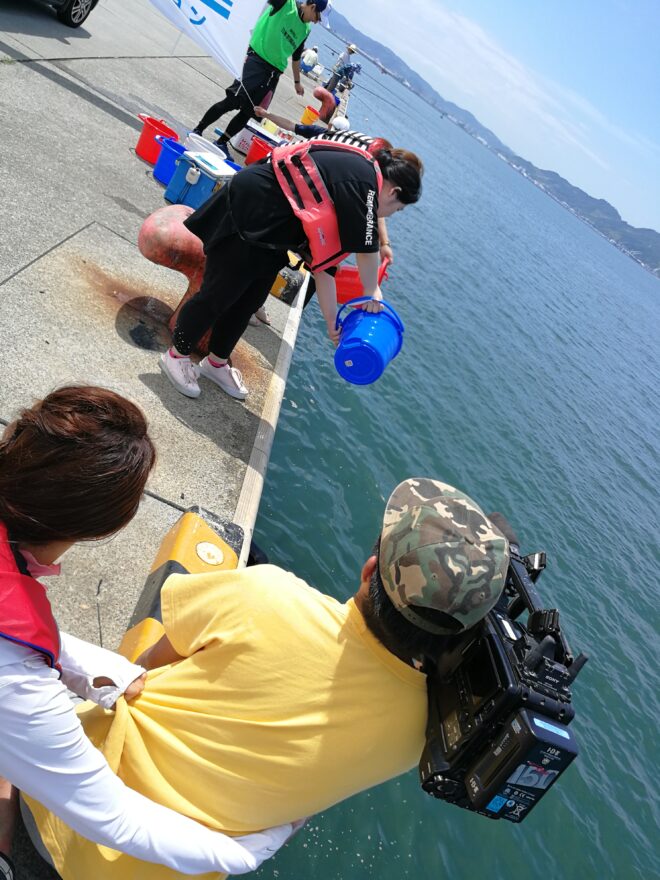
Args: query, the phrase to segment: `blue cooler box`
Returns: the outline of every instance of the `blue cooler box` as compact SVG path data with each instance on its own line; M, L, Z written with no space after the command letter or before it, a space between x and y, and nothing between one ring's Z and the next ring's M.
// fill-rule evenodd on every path
M208 152L196 152L186 151L178 158L176 169L164 194L165 201L175 204L184 204L196 209L209 199L212 194L223 186L240 167L233 163L223 159L219 155Z

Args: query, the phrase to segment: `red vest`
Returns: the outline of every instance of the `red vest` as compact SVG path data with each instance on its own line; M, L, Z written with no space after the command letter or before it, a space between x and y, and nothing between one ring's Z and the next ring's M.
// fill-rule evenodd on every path
M15 556L4 525L0 522L0 637L38 651L45 656L50 666L59 669L60 642L59 633L44 586L30 575L21 570L23 563Z
M270 155L276 178L295 215L301 222L309 243L312 259L311 271L318 271L334 266L350 255L342 250L335 206L310 152L310 147L315 146L357 154L373 164L376 174L378 195L382 187L382 175L378 164L365 150L346 144L323 140L313 140L298 144L276 147Z

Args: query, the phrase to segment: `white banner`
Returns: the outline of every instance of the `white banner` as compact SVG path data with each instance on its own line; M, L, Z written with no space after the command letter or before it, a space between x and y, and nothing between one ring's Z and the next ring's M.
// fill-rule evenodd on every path
M260 13L265 5L265 0L151 0L152 4L178 28L217 60L231 73L236 77L240 77L251 33Z

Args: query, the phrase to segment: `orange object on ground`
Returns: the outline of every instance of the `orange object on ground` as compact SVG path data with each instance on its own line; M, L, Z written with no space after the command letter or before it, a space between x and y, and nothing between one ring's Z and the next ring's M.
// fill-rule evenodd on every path
M138 247L141 253L152 262L183 273L188 279L188 288L177 308L168 322L169 329L173 332L181 308L200 289L206 260L201 240L183 225L183 221L193 213L194 209L181 203L160 208L147 217L143 223L138 236ZM196 351L204 355L208 354L210 331L197 344Z
M343 265L338 268L335 277L337 295L337 302L343 304L364 295L363 287L357 266L349 265ZM387 279L387 268L390 261L386 259L381 262L378 274L378 284Z
M314 97L321 102L321 108L318 115L321 121L328 123L332 117L337 107L337 102L334 95L327 89L322 86L319 86L314 89L313 94Z
M136 146L136 154L143 159L151 164L155 164L160 154L162 147L161 143L157 142L154 138L158 135L178 141L178 134L162 120L158 120L152 117L139 114L138 118L144 123L143 128Z
M252 140L245 159L245 165L249 165L269 155L274 148L274 144L269 143L255 135Z

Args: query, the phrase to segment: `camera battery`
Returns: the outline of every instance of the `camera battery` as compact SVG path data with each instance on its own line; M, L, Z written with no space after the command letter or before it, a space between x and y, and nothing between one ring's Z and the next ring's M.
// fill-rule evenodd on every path
M528 710L519 709L505 724L500 734L489 749L466 774L465 783L472 809L494 819L504 819L514 822L521 822L578 754L578 746L572 733L566 725Z

